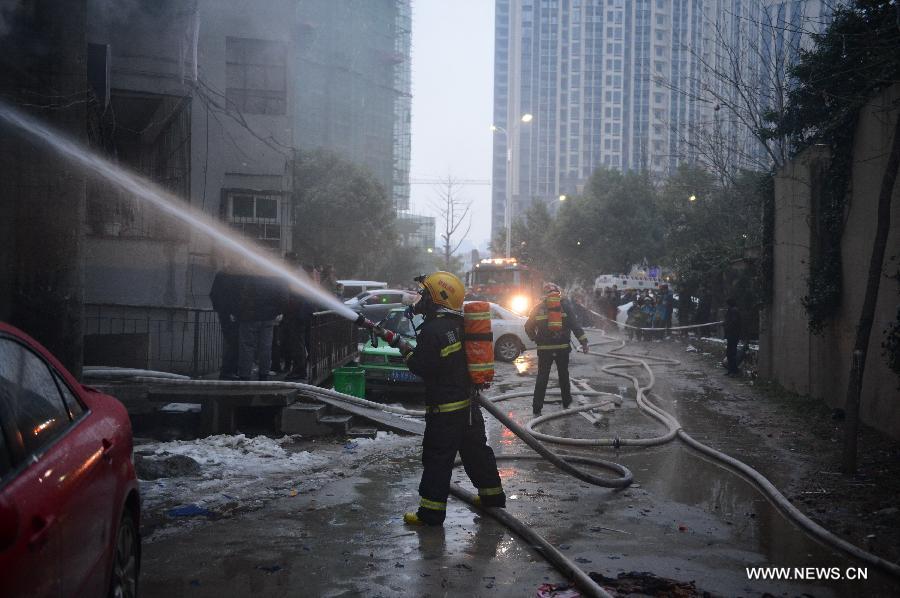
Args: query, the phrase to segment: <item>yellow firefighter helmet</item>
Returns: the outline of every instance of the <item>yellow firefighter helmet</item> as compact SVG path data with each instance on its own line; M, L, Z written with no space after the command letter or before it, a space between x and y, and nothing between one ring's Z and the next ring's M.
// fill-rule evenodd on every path
M448 272L442 271L438 271L424 277L421 281L422 286L427 290L434 304L458 312L462 311L465 292L465 287L458 277Z

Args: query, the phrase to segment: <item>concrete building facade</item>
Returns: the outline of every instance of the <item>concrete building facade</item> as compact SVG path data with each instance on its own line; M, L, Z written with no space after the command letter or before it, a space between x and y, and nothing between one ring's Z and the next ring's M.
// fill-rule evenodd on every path
M297 2L290 0L267 0L250 4L195 0L129 4L118 13L105 10L107 3L91 0L88 20L96 95L106 97L94 106L92 141L121 164L136 171L203 211L219 216L244 235L281 254L291 249L291 225L298 216L290 206L291 178L287 167L295 149L327 148L371 170L401 210L409 206L410 0L379 0L375 2ZM86 221L86 302L134 305L206 306L210 277L218 265L211 243L157 216L132 197L112 197L108 187L90 185Z
M289 165L297 149L327 148L372 171L400 210L409 206L410 0L384 0L339 2L282 0L236 3L205 0L119 3L89 0L87 9L88 75L95 101L88 107L90 145L126 168L138 173L193 207L221 219L243 236L279 255L292 249L292 227L302 213L291 206L292 178ZM183 346L200 341L184 331L211 328L215 320L205 321L211 279L224 258L210 240L157 214L139 200L98 181L88 181L84 233L84 279L87 337L118 334L120 341L87 338L94 352L124 354L120 342L127 334L168 336L136 354L172 353L161 345Z
M409 202L409 169L411 84L410 78L411 25L410 0L350 0L339 2L328 0L311 0L296 3L297 38L296 52L298 76L294 81L297 98L295 109L298 147L304 149L326 148L370 169L388 192L393 194L397 209L407 209Z

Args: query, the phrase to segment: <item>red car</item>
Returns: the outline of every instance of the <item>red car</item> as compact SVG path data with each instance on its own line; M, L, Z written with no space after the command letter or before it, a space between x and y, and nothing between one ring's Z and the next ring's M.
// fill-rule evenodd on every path
M140 564L140 501L132 457L132 433L128 413L118 400L79 384L43 346L15 328L0 322L0 593L4 596L135 596Z

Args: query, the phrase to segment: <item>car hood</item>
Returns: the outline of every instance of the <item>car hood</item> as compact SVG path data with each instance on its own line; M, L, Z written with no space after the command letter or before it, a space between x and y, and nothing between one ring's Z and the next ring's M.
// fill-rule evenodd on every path
M367 355L374 355L395 356L400 354L399 349L392 347L383 339L377 339L377 346L373 347L370 341L366 342L363 347L361 353ZM406 338L405 340L412 346L415 347L416 343L415 339Z

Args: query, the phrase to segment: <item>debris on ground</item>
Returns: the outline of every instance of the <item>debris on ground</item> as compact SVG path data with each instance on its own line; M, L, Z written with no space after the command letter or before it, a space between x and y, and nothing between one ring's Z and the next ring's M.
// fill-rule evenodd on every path
M168 517L196 517L200 516L211 517L215 517L216 513L206 508L193 504L189 504L167 510Z
M596 572L590 572L589 576L598 584L620 596L629 596L633 595L650 596L657 598L689 598L712 597L709 593L698 590L693 582L683 582L671 579L660 577L648 572L635 572L621 573L615 578L606 577Z
M565 583L555 584L549 583L545 583L538 587L536 595L537 598L580 598L581 594L580 593L573 584Z
M166 478L196 475L200 473L201 465L194 459L185 455L174 455L158 458L136 454L134 463L137 477L142 480L154 480Z

